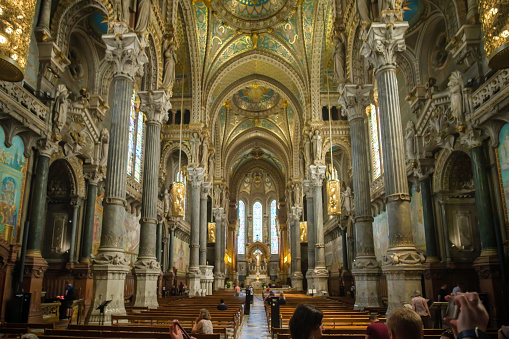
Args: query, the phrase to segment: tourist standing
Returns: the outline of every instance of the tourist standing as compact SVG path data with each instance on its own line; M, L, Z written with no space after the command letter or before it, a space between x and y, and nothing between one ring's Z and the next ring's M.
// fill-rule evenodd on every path
M424 328L430 328L431 322L431 316L426 300L421 296L421 292L419 291L415 291L414 296L414 298L412 298L412 308L421 318Z

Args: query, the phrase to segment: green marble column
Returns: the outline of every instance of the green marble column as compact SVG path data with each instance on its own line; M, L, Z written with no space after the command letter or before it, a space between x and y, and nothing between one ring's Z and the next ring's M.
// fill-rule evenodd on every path
M432 194L431 179L427 177L420 181L422 199L423 211L423 216L425 231L426 245L427 257L427 261L439 261L439 256L436 235L435 218L434 220L433 207Z
M478 223L481 239L482 251L480 256L493 255L497 255L497 246L494 225L494 217L492 213L492 205L489 187L488 176L489 175L488 164L484 151L483 145L482 144L471 149L471 158L475 189L475 194L478 217Z

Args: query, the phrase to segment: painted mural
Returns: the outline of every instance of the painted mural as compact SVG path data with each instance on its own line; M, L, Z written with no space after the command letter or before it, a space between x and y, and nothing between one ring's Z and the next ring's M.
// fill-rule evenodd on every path
M337 271L342 268L343 264L342 245L342 235L329 242L325 244L326 262L326 267L332 272Z
M410 204L413 239L417 249L424 251L426 250L425 235L423 216L422 196L421 192L416 190L416 185L412 185L411 192L411 204Z
M503 199L505 201L506 215L506 223L509 215L509 124L505 124L502 128L499 135L499 145L498 149L499 161L499 175Z
M178 274L187 272L187 268L190 256L189 244L176 237L175 238L175 243L173 247L174 268L178 269Z
M373 227L373 231L374 239L377 239L374 243L375 250L375 254L378 261L382 262L383 257L386 253L388 248L388 231L387 212L385 211L374 218Z
M0 215L0 237L12 243L16 240L17 232L19 228L21 220L20 216L24 190L26 167L26 163L24 153L24 145L22 140L18 135L13 138L11 147L5 146L5 135L4 130L0 128Z
M126 257L132 265L136 259L138 253L140 238L140 224L139 224L141 216L136 216L126 212L124 226L124 250L126 253ZM103 212L103 207L104 191L102 191L100 195L96 196L96 200L94 218L94 225L92 249L92 254L97 255L100 245L100 241L102 228Z

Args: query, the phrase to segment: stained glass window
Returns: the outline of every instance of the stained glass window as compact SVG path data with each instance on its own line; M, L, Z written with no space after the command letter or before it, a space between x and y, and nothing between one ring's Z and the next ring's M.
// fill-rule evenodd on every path
M127 170L127 174L134 177L137 182L141 181L143 150L143 139L144 135L143 114L138 108L136 104L136 90L133 90L133 94L131 98L131 104L129 124L128 156Z
M136 181L140 182L141 176L142 150L143 152L143 113L140 111L138 114L137 124L136 141L135 165L135 169L134 173L135 179Z
M136 118L135 97L136 93L133 89L133 94L131 98L131 105L129 125L129 130L128 157L127 174L132 176L133 170L133 164L134 150L135 138L136 122Z
M254 241L258 241L263 242L262 221L262 206L260 202L256 202L253 206L253 235Z
M276 200L272 200L270 207L271 223L271 254L278 254L278 237L276 225L276 218L277 214L276 209Z
M237 246L237 253L240 254L245 254L245 206L244 202L240 199L239 204L238 212L239 224L238 238L237 241L238 241Z
M383 170L382 165L382 158L379 128L379 111L377 107L373 104L369 106L370 134L371 156L373 179L374 180L381 176Z

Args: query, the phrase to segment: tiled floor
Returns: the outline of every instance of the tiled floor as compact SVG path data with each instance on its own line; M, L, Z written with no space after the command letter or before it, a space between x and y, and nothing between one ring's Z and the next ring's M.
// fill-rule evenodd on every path
M267 321L266 317L262 298L258 295L254 295L254 303L255 304L251 305L250 314L244 322L241 334L241 339L266 339L271 338L267 325Z

